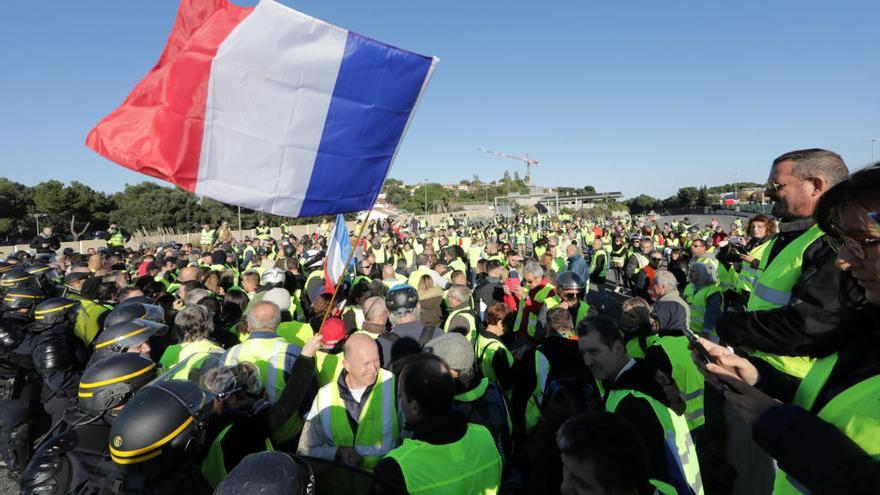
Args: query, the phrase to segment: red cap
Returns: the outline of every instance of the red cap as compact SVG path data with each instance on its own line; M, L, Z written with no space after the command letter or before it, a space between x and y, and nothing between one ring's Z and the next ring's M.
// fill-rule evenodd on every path
M321 328L322 344L329 346L335 345L346 337L346 333L343 321L339 318L332 317L326 320Z

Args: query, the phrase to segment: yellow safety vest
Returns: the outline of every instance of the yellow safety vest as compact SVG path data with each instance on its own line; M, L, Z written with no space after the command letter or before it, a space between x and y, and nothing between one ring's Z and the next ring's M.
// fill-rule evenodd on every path
M533 303L538 305L543 303L548 299L549 295L555 288L552 284L547 283L537 292L533 300ZM526 311L526 301L527 297L520 297L519 302L518 309L514 325L515 332L521 328L522 319ZM533 338L535 337L538 318L537 314L530 312L529 311L527 323L527 332L528 336Z
M590 266L591 270L594 270L597 264L599 256L605 256L605 263L603 266L601 271L598 276L601 277L605 277L606 275L608 263L608 258L604 249L599 249L594 251L591 259L591 264Z
M525 416L525 423L526 433L531 432L538 423L542 416L541 407L550 371L550 365L549 361L539 349L535 349L535 367L536 385L531 395L526 403Z
M607 397L605 407L606 411L614 413L617 407L623 399L629 396L633 396L648 402L655 414L664 431L666 448L674 455L676 466L696 495L703 495L703 489L698 460L693 442L685 419L671 411L668 407L649 396L638 391L627 389L610 390Z
M755 283L755 287L748 300L747 311L762 311L776 309L787 305L791 297L791 290L800 278L802 271L803 256L808 247L825 234L817 225L813 225L783 248L771 262L769 258L769 254L778 237L774 237L767 248L767 255L762 258L761 267L763 271L759 273ZM763 359L780 371L799 378L804 378L815 360L805 356L783 356L755 351L754 355Z
M288 367L286 350L291 344L281 337L270 338L248 339L228 350L224 359L224 365L228 366L243 362L249 362L255 364L259 370L261 382L265 388L270 402L277 401L286 386L285 371ZM281 444L293 438L301 431L303 423L300 414L295 413L290 418L280 429L273 434L272 438L276 443Z
M468 332L466 336L472 343L476 341L477 335L477 325L475 317L470 307L466 307L451 312L445 322L444 326L444 330L447 334L451 329L451 323L454 318L459 316L465 319L468 323Z
M503 342L495 338L488 338L478 334L476 342L475 351L477 361L484 376L490 380L497 381L497 376L492 365L495 354L499 352L505 357L509 366L513 366L514 360L512 355Z
M483 426L469 422L466 434L459 440L450 444L437 445L414 439L405 439L401 446L391 451L386 457L392 458L398 463L405 481L407 491L413 495L494 495L499 491L501 481L502 461L494 440L490 432Z
M760 268L762 259L768 251L767 248L771 245L771 241L767 241L753 248L748 254L759 261L759 268L753 268L750 263L744 263L742 264L737 284L737 290L740 292L752 292L760 272L764 271Z
M280 322L276 330L277 335L290 343L299 347L304 347L305 343L314 336L314 332L310 324L298 321Z
M225 436L234 425L234 423L224 428L214 440L209 448L208 452L202 463L201 468L202 473L205 479L212 488L216 488L228 474L221 442ZM265 451L274 451L273 443L267 438L264 441Z
M400 438L395 397L395 387L396 381L392 372L380 368L376 382L367 398L357 422L357 432L352 431L344 403L340 396L338 383L334 382L325 385L319 390L315 400L321 426L325 434L332 439L334 446L352 447L364 458L360 466L371 471L382 457L396 446Z
M201 368L207 359L213 355L218 359L222 356L224 349L209 340L201 340L195 342L185 343L181 345L180 351L176 362L162 364L169 367L177 364L186 361L185 365L173 375L173 379L185 380L189 378L191 370Z
M104 306L77 294L70 294L68 298L80 301L80 308L78 309L74 328L74 335L82 340L88 348L92 342L100 331L101 327L98 322L101 315L109 310Z
M683 336L675 336L663 335L657 337L652 345L661 347L666 354L672 366L672 377L675 381L686 404L685 419L691 431L705 424L704 407L704 378L696 366L691 356L687 338Z
M315 355L315 368L316 378L319 388L333 382L338 378L343 369L342 362L343 353L333 354L322 351L318 351Z
M213 245L215 237L216 230L209 230L207 231L203 229L200 235L200 244L204 246L205 245Z
M586 301L582 300L578 302L578 307L574 324L575 330L583 320L587 317L590 306ZM548 311L559 305L561 303L561 299L558 295L544 300Z
M824 421L835 426L876 461L880 461L880 425L877 406L880 402L880 375L874 375L849 387L834 397L817 412L817 416ZM835 353L816 362L800 384L795 395L794 403L808 411L812 411L816 400L835 367L839 356ZM807 494L811 491L779 469L776 477L773 495Z
M716 293L721 293L721 288L716 285L703 286L699 291L694 292L694 287L692 283L687 286L691 288L686 293L686 298L689 305L691 314L689 327L695 334L699 335L703 334L705 326L705 315L707 308L707 299L712 295ZM713 328L712 336L718 341Z

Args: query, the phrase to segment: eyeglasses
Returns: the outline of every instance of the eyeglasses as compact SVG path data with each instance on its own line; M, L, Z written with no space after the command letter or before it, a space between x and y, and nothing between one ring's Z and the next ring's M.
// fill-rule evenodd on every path
M858 240L847 237L839 238L828 236L827 237L829 244L836 252L840 252L841 248L844 248L858 259L863 260L867 258L867 250L872 246L880 244L880 238L867 238L862 240Z
M659 258L654 257L650 258L650 261L662 261L662 258Z
M792 185L793 183L800 182L809 181L813 179L812 177L807 177L809 178L804 178L798 179L792 183L784 184L777 183L773 181L768 181L765 185L766 190L773 192L777 192L788 186Z

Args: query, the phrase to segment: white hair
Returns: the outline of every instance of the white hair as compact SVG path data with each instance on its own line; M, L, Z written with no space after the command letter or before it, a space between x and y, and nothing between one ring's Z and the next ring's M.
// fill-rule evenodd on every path
M544 269L536 262L530 259L526 264L523 270L524 275L532 275L538 278L542 278L544 275Z
M655 276L654 281L654 285L659 288L663 288L667 292L672 292L677 291L677 280L674 275L670 272L666 270L657 270Z

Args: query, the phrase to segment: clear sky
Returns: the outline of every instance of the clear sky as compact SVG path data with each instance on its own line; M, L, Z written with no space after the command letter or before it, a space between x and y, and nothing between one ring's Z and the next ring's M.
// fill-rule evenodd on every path
M282 0L287 5L345 28L441 60L405 140L390 176L409 182L424 180L452 182L478 175L486 181L518 168L517 162L477 152L478 147L529 154L542 162L533 174L537 184L582 186L590 183L600 190L666 197L682 186L765 179L770 161L783 152L804 147L823 147L839 152L853 169L870 162L870 137L880 137L880 3L876 0L841 1L666 1L546 1ZM4 2L0 42L0 175L31 185L47 179L78 180L110 193L146 178L96 156L82 144L89 129L118 105L156 62L172 26L178 5L177 0L60 0L48 2Z

